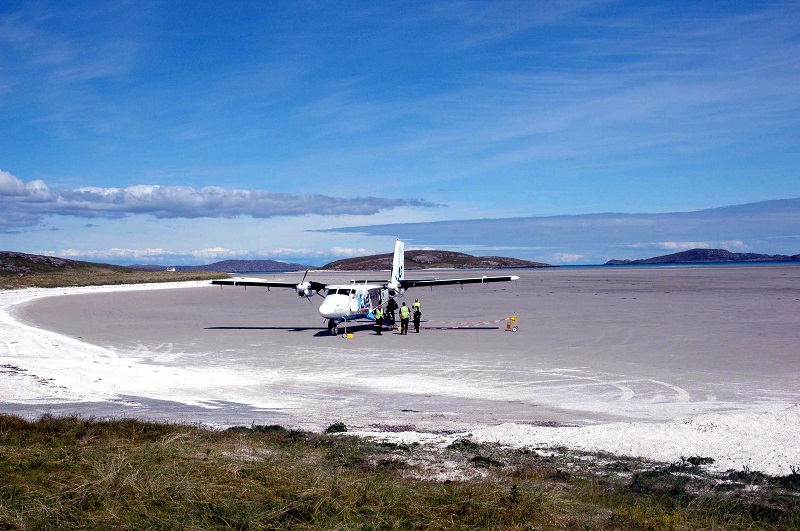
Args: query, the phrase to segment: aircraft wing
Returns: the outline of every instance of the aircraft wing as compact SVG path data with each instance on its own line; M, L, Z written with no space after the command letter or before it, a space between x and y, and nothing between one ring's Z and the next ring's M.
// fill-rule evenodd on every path
M250 286L259 287L269 287L294 289L298 289L298 283L290 282L277 282L258 279L232 278L233 279L212 280L210 284L217 285L242 286L246 287ZM325 289L327 284L311 281L307 281L308 289L318 292Z
M467 284L514 281L519 280L519 276L484 276L480 277L453 279L423 279L417 280L405 279L400 282L400 287L404 289L415 287L420 287L463 284Z

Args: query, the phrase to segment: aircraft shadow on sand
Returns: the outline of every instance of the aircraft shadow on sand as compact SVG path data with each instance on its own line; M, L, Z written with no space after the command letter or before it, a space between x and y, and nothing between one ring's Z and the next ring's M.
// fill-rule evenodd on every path
M313 337L330 337L330 333L327 328L319 327L292 327L270 326L213 326L211 327L205 327L204 330L267 330L293 332L300 332L317 331ZM452 332L456 332L472 330L478 331L491 330L498 330L498 327L487 326L479 327L454 327L450 328L440 327L428 327L422 326L420 331L433 332L440 332L445 331ZM375 332L375 324L355 324L346 326L347 333L364 333ZM388 335L398 332L397 328L384 328L382 333ZM345 334L345 327L341 325L340 330L340 334ZM409 327L409 334L415 333L413 327Z
M293 332L301 332L316 331L313 337L330 337L330 333L328 329L324 327L311 327L267 326L213 326L209 327L204 327L204 330L265 330ZM375 330L375 325L362 324L352 326L348 325L346 329L348 333L351 333ZM339 332L344 333L345 328L342 326ZM384 333L390 333L390 331L384 330Z
M295 332L302 332L312 330L318 330L327 332L327 329L323 327L292 327L270 326L211 326L209 327L204 327L204 330L271 330Z

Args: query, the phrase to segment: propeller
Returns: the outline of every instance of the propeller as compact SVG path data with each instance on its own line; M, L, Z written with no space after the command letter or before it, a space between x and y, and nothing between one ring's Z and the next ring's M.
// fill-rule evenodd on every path
M306 270L301 282L296 285L296 289L299 296L304 297L310 302L310 297L316 294L317 290L313 288L312 282L305 280L309 270Z

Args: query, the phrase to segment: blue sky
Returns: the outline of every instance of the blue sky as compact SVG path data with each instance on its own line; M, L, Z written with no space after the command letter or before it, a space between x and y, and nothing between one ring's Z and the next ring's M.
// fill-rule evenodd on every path
M271 258L317 265L346 256L390 251L395 237L409 239L409 248L433 246L483 254L504 254L553 263L599 263L611 258L646 257L697 246L787 254L800 253L800 207L790 199L800 197L800 3L794 2L126 2L7 2L0 3L0 248L110 262L202 263L229 258ZM607 213L628 213L654 224L652 232L609 227ZM735 223L708 222L715 208L759 202ZM682 212L685 231L664 230ZM542 228L559 220L559 238Z

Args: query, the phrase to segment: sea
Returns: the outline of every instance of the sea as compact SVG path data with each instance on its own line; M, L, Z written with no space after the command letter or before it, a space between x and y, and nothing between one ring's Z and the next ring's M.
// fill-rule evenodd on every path
M647 268L661 269L684 268L719 268L742 267L765 267L800 266L800 261L745 261L741 262L694 262L672 263L638 264L584 264L580 265L564 264L551 267L559 269L624 269ZM298 271L276 271L226 271L230 274L252 275L267 274L296 274ZM546 268L500 268L504 271L518 269L548 269ZM463 269L438 269L439 270L468 271ZM422 269L414 270L415 272L426 271ZM436 269L426 269L431 272Z
M744 261L740 262L694 262L672 263L634 264L606 264L584 265L563 265L557 266L561 269L617 269L640 268L655 268L659 269L670 268L718 268L741 267L769 267L792 266L800 266L800 261Z

